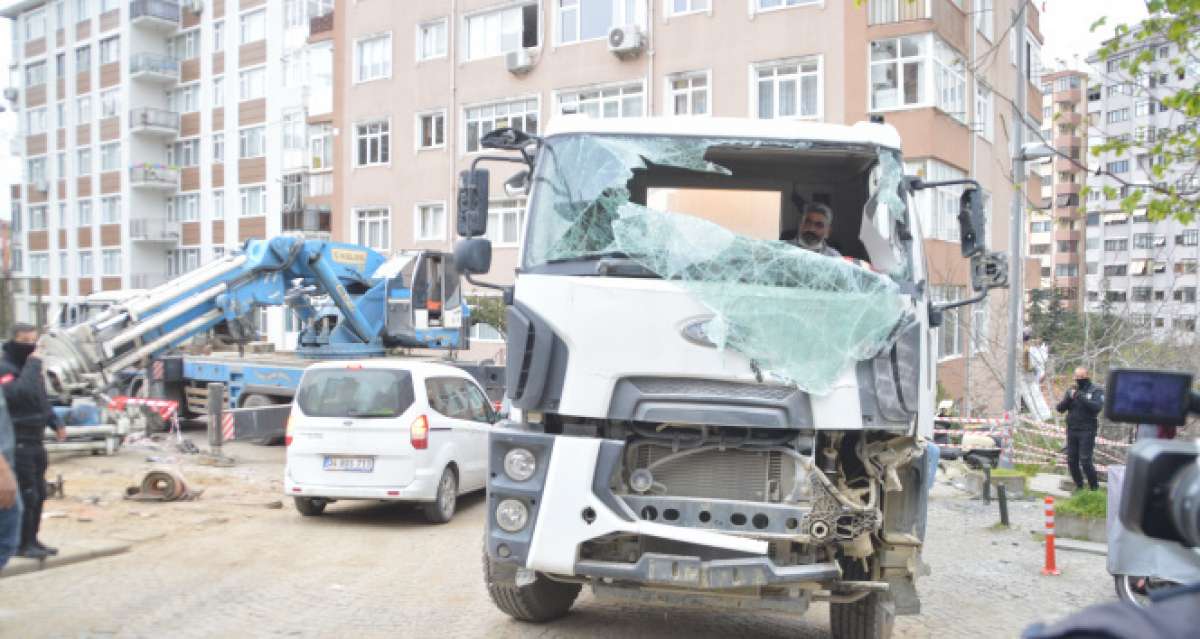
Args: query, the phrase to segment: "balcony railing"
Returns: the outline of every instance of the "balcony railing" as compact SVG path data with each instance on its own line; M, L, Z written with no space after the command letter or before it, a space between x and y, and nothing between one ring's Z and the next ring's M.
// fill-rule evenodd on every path
M128 226L130 239L134 241L157 242L175 242L181 237L179 223L159 218L131 218Z
M174 190L178 189L180 173L178 169L160 165L147 164L130 167L130 182L132 187L146 187L167 190Z
M313 207L308 207L301 209L294 208L283 210L281 227L284 232L317 233L331 233L331 211L326 207L319 208Z
M146 19L162 21L177 25L180 21L181 11L178 3L167 0L130 0L130 18L132 22L136 22L140 19Z
M172 111L148 107L131 108L129 125L132 132L149 132L170 135L178 135L180 128L180 115Z
M868 25L877 25L916 20L931 18L928 9L928 4L926 0L870 0L868 4Z
M141 52L133 55L131 59L130 71L133 76L145 75L158 76L178 82L180 67L179 62L171 57L157 54Z
M332 11L326 14L310 18L310 36L334 30L334 14Z

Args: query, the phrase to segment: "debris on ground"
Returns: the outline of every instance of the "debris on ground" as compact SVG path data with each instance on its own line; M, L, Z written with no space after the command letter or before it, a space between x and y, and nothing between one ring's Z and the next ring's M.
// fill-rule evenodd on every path
M187 484L186 480L179 470L168 468L161 468L148 471L137 486L131 486L126 489L125 499L137 501L168 501L191 500L198 498L203 491L192 490Z

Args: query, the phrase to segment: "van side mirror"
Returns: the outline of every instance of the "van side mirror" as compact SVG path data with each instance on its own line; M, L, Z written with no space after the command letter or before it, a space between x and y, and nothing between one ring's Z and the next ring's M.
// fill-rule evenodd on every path
M487 169L473 169L460 172L458 197L457 228L458 235L469 238L474 238L485 234L487 226L489 193L488 195L490 175Z
M455 264L459 270L470 275L479 275L489 273L492 259L492 247L490 239L485 238L471 238L458 241L454 248L454 258Z
M984 251L985 245L986 220L983 209L982 192L977 188L966 188L960 198L960 210L958 216L958 220L960 227L960 246L962 256L966 258L972 257Z

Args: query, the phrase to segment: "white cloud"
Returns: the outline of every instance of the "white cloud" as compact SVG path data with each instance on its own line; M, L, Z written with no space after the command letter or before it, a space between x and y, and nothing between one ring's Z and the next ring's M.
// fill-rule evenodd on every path
M1086 57L1099 47L1104 40L1112 36L1114 28L1120 24L1132 24L1148 16L1144 0L1044 0L1036 2L1037 8L1041 11L1040 28L1045 40L1042 54L1043 64L1050 69L1067 68L1086 70ZM1093 33L1089 27L1102 17L1107 17L1107 22Z

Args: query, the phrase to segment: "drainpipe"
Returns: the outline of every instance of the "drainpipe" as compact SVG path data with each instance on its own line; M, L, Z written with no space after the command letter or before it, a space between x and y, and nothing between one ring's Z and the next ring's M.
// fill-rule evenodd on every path
M651 117L655 112L655 102L654 98L655 94L654 88L656 84L654 73L655 44L654 33L654 8L657 0L647 0L646 4L647 8L647 36L649 43L649 48L647 52L647 89L646 94L647 98L646 115Z
M972 124L969 128L970 141L969 146L969 166L968 177L976 178L977 136L973 127L979 126L979 115L977 111L978 73L975 68L976 48L976 31L974 21L968 19L969 43L969 68L967 106L972 116L969 120ZM962 413L968 417L972 415L971 372L972 354L972 348L977 330L975 323L978 317L972 307L970 314L968 338L964 356L964 391ZM990 234L990 229L985 229L985 236ZM981 303L988 304L986 299Z
M457 9L458 0L450 0L450 16L447 27L447 52L450 69L449 105L443 125L446 147L449 151L449 194L445 213L451 248L453 247L456 225L454 221L457 210L454 206L457 180L457 129L459 121L457 117L458 108L456 82L458 55L456 44L457 25L459 20Z

